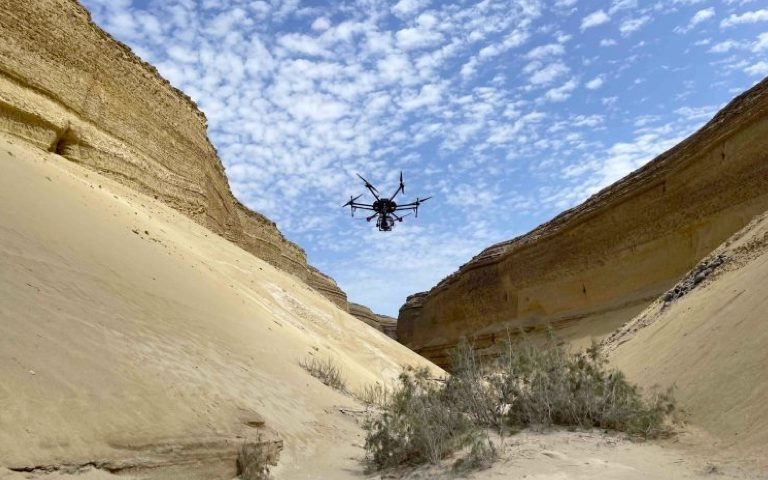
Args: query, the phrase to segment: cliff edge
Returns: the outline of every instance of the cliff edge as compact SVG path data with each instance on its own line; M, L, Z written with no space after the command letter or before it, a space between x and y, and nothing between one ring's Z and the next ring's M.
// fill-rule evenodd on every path
M411 296L400 310L397 331L399 341L444 367L447 362L446 352L463 336L474 339L478 347L488 347L506 338L508 332L531 331L552 327L564 338L577 344L605 336L640 312L701 259L757 215L768 209L768 78L733 100L699 131L633 173L524 236L489 247L428 292Z
M163 202L202 225L269 263L296 276L322 293L343 310L347 310L346 295L331 278L318 273L308 265L305 252L295 244L285 239L272 221L242 205L232 194L221 162L207 136L207 119L190 98L163 79L154 67L142 61L127 47L93 24L88 11L74 0L11 0L0 3L0 31L4 32L0 46L0 130L21 138L38 147L63 156Z

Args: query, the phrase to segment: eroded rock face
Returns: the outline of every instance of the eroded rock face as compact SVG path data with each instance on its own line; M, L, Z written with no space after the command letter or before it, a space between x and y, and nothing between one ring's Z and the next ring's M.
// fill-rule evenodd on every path
M768 78L732 101L698 132L628 176L524 236L489 247L427 293L412 295L401 309L398 321L398 340L445 367L446 353L462 335L474 339L479 347L490 346L520 331L542 330L550 325L562 336L577 343L606 335L636 314L675 283L700 260L752 218L768 208Z
M206 117L185 94L171 86L152 66L140 60L130 50L93 24L87 11L74 0L6 0L0 6L0 129L90 168L161 200L201 224L275 266L293 274L323 293L341 308L346 310L346 297L333 280L309 268L304 250L283 237L272 221L242 205L231 193L222 164L208 138Z
M397 331L397 319L388 316L375 313L367 307L356 303L350 302L349 305L349 313L356 317L365 323L393 338L396 339Z

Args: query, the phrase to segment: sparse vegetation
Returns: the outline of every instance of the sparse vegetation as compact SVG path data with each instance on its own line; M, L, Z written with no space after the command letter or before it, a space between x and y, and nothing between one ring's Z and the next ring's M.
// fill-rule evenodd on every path
M368 406L379 407L383 407L387 405L391 394L391 389L382 383L376 382L376 383L368 385L354 395L359 401Z
M269 471L270 461L269 456L260 439L256 442L247 442L242 444L238 454L236 467L237 469L237 478L241 480L267 480L270 478Z
M400 383L379 415L368 418L364 424L364 428L367 432L365 447L369 455L370 465L375 471L404 464L437 463L450 453L469 444L476 436L480 429L464 413L456 407L443 386L429 377L429 372L426 368L422 369L407 368L399 377Z
M544 429L554 426L588 429L597 428L614 430L645 438L653 438L671 433L667 420L676 408L671 392L655 393L645 400L638 388L628 382L620 371L608 368L606 359L595 344L584 353L571 354L550 338L544 345L536 345L526 340L508 344L503 353L481 359L466 341L461 341L453 356L453 375L443 381L430 380L427 370L406 369L400 377L400 383L381 406L381 410L365 422L367 459L372 469L379 470L404 464L435 463L468 446L468 454L455 464L460 469L488 467L496 457L496 449L484 432L492 428L502 433L527 428Z
M324 384L341 392L347 392L346 383L339 367L333 359L329 358L322 360L309 356L299 361L300 366Z

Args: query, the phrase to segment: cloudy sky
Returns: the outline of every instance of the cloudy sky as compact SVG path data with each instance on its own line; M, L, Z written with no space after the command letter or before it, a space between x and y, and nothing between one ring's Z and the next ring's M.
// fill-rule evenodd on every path
M192 97L208 117L210 137L220 154L236 196L248 206L273 218L283 233L306 249L310 262L335 278L353 301L369 305L378 312L395 315L408 294L428 289L486 246L524 233L635 169L695 131L731 98L768 75L768 8L763 0L618 0L398 1L366 0L332 1L274 0L82 0L97 23L157 67L163 76ZM399 171L404 170L407 201L430 194L435 197L388 234L339 207L352 195L365 192L354 173L359 172L385 192L396 190Z

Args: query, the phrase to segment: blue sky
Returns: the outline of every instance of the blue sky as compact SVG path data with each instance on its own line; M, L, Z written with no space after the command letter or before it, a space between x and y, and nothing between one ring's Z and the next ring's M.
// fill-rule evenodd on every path
M224 163L234 194L248 206L273 218L286 236L306 249L310 262L335 278L352 300L394 316L408 294L428 289L488 245L525 233L635 169L695 131L730 99L768 75L768 5L758 0L585 1L581 0L431 2L427 0L325 2L293 0L82 0L98 24L125 43L196 101L208 118L210 136ZM359 172L385 192L396 190L399 171L404 170L407 201L427 194L435 197L390 233L382 233L340 207L351 195L365 192L354 172Z

